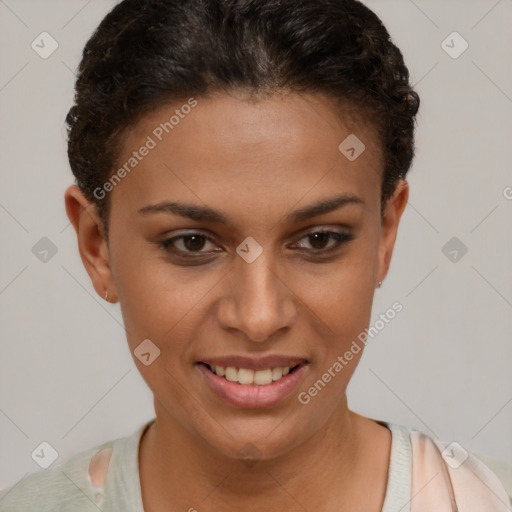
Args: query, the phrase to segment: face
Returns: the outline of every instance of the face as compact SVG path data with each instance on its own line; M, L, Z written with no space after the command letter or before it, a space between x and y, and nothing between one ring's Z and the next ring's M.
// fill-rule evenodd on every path
M262 458L272 458L311 438L346 407L345 390L363 350L333 375L332 367L369 324L374 290L387 271L399 220L407 199L407 185L401 181L381 218L382 153L373 127L347 108L339 114L328 100L316 95L283 94L252 102L240 95L224 94L162 107L150 113L125 135L116 168L130 169L109 190L111 201L108 249L101 238L96 258L83 257L94 243L84 234L82 256L98 292L119 298L131 353L144 352L147 365L133 358L154 395L157 419L179 428L226 455L237 456L248 442L255 446ZM337 147L352 133L365 145L364 152L352 143L344 153ZM67 193L68 215L74 203L85 202L75 190ZM320 379L326 384L315 394L307 391ZM331 367L330 380L322 377Z

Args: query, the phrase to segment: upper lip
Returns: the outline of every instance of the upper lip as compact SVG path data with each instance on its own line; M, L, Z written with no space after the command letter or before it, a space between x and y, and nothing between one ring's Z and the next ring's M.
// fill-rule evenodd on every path
M230 356L222 356L203 359L198 361L212 366L232 367L256 370L261 370L270 368L285 367L293 367L301 363L306 363L307 359L300 357L281 355L271 355L259 357L239 356L232 355Z

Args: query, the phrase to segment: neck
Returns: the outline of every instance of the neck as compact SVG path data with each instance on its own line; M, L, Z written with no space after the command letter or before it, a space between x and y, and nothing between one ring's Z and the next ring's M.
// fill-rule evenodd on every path
M360 417L348 410L345 398L340 406L319 431L305 442L287 451L270 459L256 461L233 459L213 448L202 439L193 436L178 423L155 401L156 420L147 431L142 441L139 455L142 492L146 512L159 512L158 503L166 510L172 509L181 510L219 511L239 507L246 511L261 511L270 501L274 510L293 508L322 509L322 500L332 500L332 489L346 498L357 486L354 481L361 472L362 459L361 454Z

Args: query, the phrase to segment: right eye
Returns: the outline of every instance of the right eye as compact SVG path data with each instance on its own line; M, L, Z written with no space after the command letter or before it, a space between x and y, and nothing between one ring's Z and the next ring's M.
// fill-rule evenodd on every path
M214 240L208 235L201 233L191 233L177 236L167 239L161 242L161 246L170 252L174 252L188 258L187 254L206 254L218 251L204 251L202 250L208 242L214 245Z

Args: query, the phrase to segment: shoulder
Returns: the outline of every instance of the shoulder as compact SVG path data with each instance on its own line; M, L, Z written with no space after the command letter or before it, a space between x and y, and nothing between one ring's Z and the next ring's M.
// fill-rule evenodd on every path
M34 473L28 475L10 487L0 492L0 511L5 512L20 512L24 511L45 512L55 512L71 510L78 512L90 510L91 503L95 500L95 488L88 476L90 463L96 453L104 448L111 447L114 441L105 444L82 452L73 456L66 461L54 467Z
M412 457L411 480L411 496L418 496L414 501L419 502L428 509L441 508L442 503L451 504L461 512L477 510L485 510L491 512L505 512L510 511L511 498L499 477L475 455L456 442L436 441L420 431L401 426L393 425L393 431L399 433L403 443L410 443L410 450ZM410 510L414 510L413 502Z
M503 483L494 471L473 453L467 450L457 442L434 441L429 438L429 442L435 444L447 469L452 485L457 504L461 511L479 509L483 509L495 511L511 511L510 506L512 502L512 498L504 487Z
M107 512L118 496L118 489L124 478L131 478L136 482L138 478L137 454L138 443L147 423L130 436L116 439L81 452L58 465L26 476L10 487L0 491L0 511L5 512L88 512L97 509ZM130 493L137 493L132 487Z

